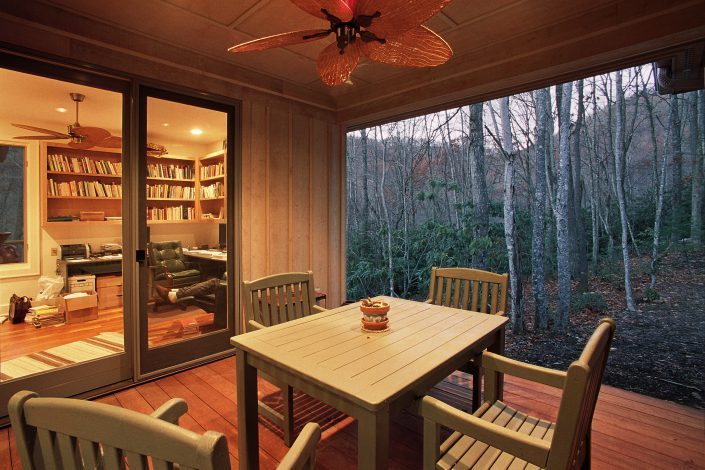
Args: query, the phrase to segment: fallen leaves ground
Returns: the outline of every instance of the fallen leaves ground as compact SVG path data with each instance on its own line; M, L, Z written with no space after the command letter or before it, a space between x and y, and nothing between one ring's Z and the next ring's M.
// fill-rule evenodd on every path
M571 313L571 328L566 335L533 330L533 304L531 287L527 286L524 293L527 330L525 334L514 334L509 329L506 339L506 355L520 360L553 368L564 369L579 356L585 343L601 317L608 316L616 321L617 329L609 359L604 383L646 395L705 410L705 252L684 250L671 252L663 259L655 288L662 298L654 302L643 301L644 294L650 278L647 270L648 258L636 258L632 260L634 295L638 302L639 312L626 311L622 278L614 275L599 277L593 276L590 280L590 291L599 292L608 303L608 311L597 313L587 310ZM555 299L555 281L546 286L550 298Z

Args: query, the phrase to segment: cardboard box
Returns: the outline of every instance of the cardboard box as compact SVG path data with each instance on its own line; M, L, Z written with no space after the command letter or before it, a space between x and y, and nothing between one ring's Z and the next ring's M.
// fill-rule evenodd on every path
M94 291L90 291L89 295L75 298L68 298L62 297L64 309L66 314L66 323L71 324L98 319L98 294Z

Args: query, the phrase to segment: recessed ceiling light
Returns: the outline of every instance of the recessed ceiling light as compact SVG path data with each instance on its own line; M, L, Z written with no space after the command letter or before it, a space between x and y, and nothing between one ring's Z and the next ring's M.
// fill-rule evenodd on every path
M56 111L60 113L64 113L67 112L67 109L62 107L59 107L55 109Z
M169 123L167 122L165 122L161 125L164 127L168 127L169 125Z
M194 128L190 130L190 133L197 136L203 134L203 132L201 129L197 128Z

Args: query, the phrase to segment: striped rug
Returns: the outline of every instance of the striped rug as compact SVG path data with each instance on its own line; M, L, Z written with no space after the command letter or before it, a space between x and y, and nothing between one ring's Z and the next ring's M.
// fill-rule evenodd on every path
M5 381L43 372L56 368L73 365L81 362L93 360L124 352L124 340L123 333L105 332L96 336L16 358L0 363L0 381Z

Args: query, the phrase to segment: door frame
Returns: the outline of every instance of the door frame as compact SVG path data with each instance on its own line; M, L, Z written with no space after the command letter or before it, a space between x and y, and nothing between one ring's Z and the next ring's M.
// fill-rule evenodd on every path
M230 355L234 352L228 339L241 330L236 309L239 305L240 259L240 237L234 235L241 232L240 164L241 160L241 102L225 98L147 82L138 82L136 86L135 108L137 128L134 133L137 137L134 164L132 174L137 176L137 188L146 188L147 98L157 98L225 113L227 119L226 156L226 218L228 255L226 265L228 275L227 298L227 316L229 320L226 329L151 349L147 345L147 327L148 296L147 287L148 267L146 262L137 263L139 286L133 299L136 304L135 312L139 312L137 321L133 324L136 328L134 336L135 340L136 380L144 380L224 355ZM146 192L137 190L135 218L136 242L133 251L142 250L147 254Z

